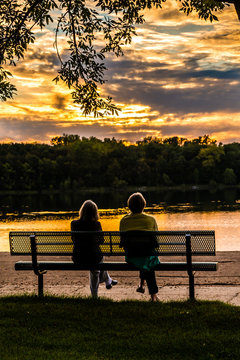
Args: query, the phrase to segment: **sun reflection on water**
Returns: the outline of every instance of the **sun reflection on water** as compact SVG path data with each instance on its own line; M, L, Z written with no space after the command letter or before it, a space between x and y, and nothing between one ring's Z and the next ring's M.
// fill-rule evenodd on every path
M159 230L215 230L216 236L216 247L217 251L240 251L240 243L238 234L240 233L240 211L221 211L203 212L171 213L154 213L153 215L157 221ZM73 217L69 218L51 218L45 217L38 219L13 219L15 220L5 219L0 222L0 251L9 251L9 243L8 239L10 231L70 231L70 223ZM104 231L119 230L119 222L123 215L114 215L112 216L101 216L100 220Z

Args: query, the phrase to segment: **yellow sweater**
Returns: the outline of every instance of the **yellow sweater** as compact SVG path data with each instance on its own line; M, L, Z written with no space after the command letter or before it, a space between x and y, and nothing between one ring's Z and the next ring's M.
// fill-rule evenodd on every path
M143 213L137 213L135 214L131 213L126 215L121 219L120 224L120 231L142 230L145 231L157 231L158 229L156 221L154 217Z
M130 231L134 230L147 231L157 231L158 229L156 221L154 217L143 213L137 213L135 214L131 213L126 215L121 219L120 224L120 231ZM126 257L126 261L135 265L139 269L144 271L148 271L154 268L155 265L159 263L159 260L157 256L147 256L143 257Z

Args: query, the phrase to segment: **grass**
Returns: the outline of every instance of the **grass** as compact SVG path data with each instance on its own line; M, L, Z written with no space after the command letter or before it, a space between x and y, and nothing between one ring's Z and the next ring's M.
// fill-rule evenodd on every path
M216 360L227 359L236 360L240 359L240 307L236 307L217 302L184 302L152 303L135 301L115 302L108 300L94 300L85 298L68 298L46 297L42 300L32 296L21 296L17 297L0 297L0 360L62 360L82 359L93 360L122 360L161 359L166 360L191 359Z

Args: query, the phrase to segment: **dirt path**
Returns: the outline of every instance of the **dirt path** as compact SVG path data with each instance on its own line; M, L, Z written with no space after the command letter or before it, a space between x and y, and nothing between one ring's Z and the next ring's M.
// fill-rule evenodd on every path
M195 274L196 294L197 299L220 300L240 306L240 252L218 252L214 261L219 261L219 268L217 272L199 272ZM37 281L36 277L32 272L26 271L21 272L14 270L14 263L20 259L20 257L10 256L9 253L3 252L0 255L0 296L29 293L37 292ZM56 271L58 272L50 271L45 275L44 284L44 291L50 294L72 296L82 295L83 296L90 296L87 271L82 272L78 271L71 272ZM116 301L130 299L148 300L149 296L146 290L144 295L140 294L135 291L138 284L138 272L112 272L111 276L118 281L118 285L108 291L102 283L100 286L99 295L110 298ZM157 272L157 280L159 287L159 298L164 301L175 300L185 300L188 296L188 278L185 273L174 272L168 273L161 273ZM163 261L168 261L172 259L164 257ZM194 260L205 260L202 257ZM211 259L204 258L209 261Z

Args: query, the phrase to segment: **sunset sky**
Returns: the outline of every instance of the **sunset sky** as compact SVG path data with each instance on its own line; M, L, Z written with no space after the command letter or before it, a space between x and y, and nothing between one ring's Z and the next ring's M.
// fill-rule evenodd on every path
M59 64L53 45L54 33L52 28L46 29L37 38L36 42L31 48L25 58L12 71L14 75L14 83L18 89L18 95L12 100L0 103L0 141L37 141L49 143L52 137L65 133L88 137L93 136L100 138L113 137L134 142L148 136L168 137L177 136L192 138L208 134L219 142L227 143L236 141L240 143L240 23L232 5L219 16L219 22L210 23L198 19L196 15L186 16L177 10L177 2L168 0L163 9L146 11L146 23L137 28L138 36L133 38L132 45L125 48L125 56L120 58L107 57L108 71L106 75L107 82L102 89L103 94L112 96L115 103L120 105L122 109L118 117L98 118L82 116L78 106L73 104L69 90L61 84L56 85L52 80L56 75Z

